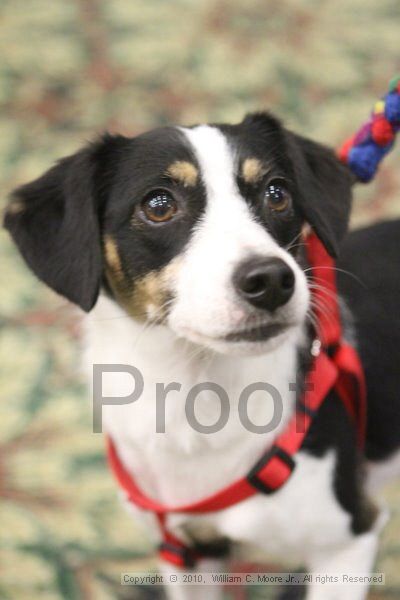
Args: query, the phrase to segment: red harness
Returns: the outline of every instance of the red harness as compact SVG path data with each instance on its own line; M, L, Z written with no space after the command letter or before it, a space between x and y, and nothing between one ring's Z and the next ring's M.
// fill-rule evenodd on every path
M276 438L275 442L256 463L247 475L208 497L193 503L180 506L167 506L145 495L120 460L112 440L108 437L108 457L110 466L119 484L127 495L128 500L141 508L152 512L157 516L163 539L159 552L161 558L179 567L191 567L200 556L168 531L165 520L169 513L204 513L218 511L238 503L258 493L270 494L281 488L290 477L295 467L295 454L300 448L318 410L332 389L336 391L357 425L358 441L361 447L364 441L366 410L366 401L364 377L360 361L355 349L343 340L337 295L334 262L316 235L312 233L307 240L307 252L315 286L312 293L318 326L318 338L311 367L306 377L305 392L285 430Z

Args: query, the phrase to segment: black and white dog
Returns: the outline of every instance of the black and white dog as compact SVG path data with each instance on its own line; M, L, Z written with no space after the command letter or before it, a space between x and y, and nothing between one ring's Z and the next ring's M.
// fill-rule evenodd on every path
M145 384L142 396L131 404L105 407L103 421L125 466L148 495L168 505L181 505L208 496L246 473L286 425L295 409L296 396L288 386L302 367L302 356L310 349L313 309L301 233L311 226L332 255L340 254L338 279L348 337L356 337L368 386L368 419L365 457L357 451L355 428L344 407L333 392L321 408L296 459L296 469L287 484L270 496L259 494L229 508L209 514L169 516L168 528L189 544L208 544L225 538L241 548L251 545L281 558L295 560L313 572L369 572L373 566L383 514L369 496L370 485L396 471L396 454L400 441L400 222L383 223L345 236L351 203L352 175L327 148L288 131L270 114L256 113L236 125L204 125L188 128L166 127L132 138L108 135L63 160L38 179L17 189L8 207L4 221L30 268L49 286L91 314L87 318L87 363L132 364L142 372ZM261 435L241 425L236 404L242 388L264 380L278 389L283 399L283 415L275 430ZM227 391L231 408L227 425L211 435L196 430L187 421L184 402L190 389L200 382L214 382ZM367 585L334 587L313 585L308 588L308 600L358 600L366 597ZM196 416L200 423L215 423L222 408L212 392L201 393L196 403ZM248 409L252 424L269 423L273 408L263 392L253 393ZM132 379L111 375L103 380L104 396L125 396L132 391ZM165 385L165 434L156 433L156 383ZM173 599L205 597L204 588L171 587ZM140 522L147 522L156 539L160 532L152 514L137 512ZM207 591L207 597L220 597L219 587Z

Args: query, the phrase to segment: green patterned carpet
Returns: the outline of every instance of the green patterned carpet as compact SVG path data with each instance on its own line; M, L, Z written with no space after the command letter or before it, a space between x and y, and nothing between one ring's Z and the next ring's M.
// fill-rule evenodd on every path
M296 130L332 144L340 143L366 116L376 97L384 90L390 77L400 70L399 35L400 6L398 0L241 0L135 0L0 0L0 105L0 152L1 204L14 186L40 174L55 160L103 129L132 134L160 124L218 120L237 121L248 110L271 107ZM19 600L150 598L154 591L119 586L120 572L156 568L148 545L119 505L113 484L104 464L102 436L92 434L90 406L79 371L80 323L75 311L33 279L20 260L5 233L1 231L0 354L0 490L1 498L0 597ZM385 216L400 215L400 151L389 157L376 184L357 190L354 223L366 223ZM400 598L400 485L386 492L393 514L384 536L376 569L387 572L387 586L372 591L371 599ZM273 598L274 589L248 589L248 598Z

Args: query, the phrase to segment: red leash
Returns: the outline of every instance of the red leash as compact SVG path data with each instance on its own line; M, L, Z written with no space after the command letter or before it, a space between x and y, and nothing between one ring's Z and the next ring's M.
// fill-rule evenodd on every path
M334 262L314 233L307 238L307 252L313 280L317 286L312 293L315 304L315 314L319 325L317 334L320 345L319 354L313 358L311 367L306 377L306 390L286 428L276 439L274 443L257 462L245 477L241 478L219 491L194 503L177 506L166 506L144 494L120 460L112 439L107 437L109 465L120 486L125 492L129 501L144 509L155 513L158 519L163 539L159 552L163 559L179 567L191 567L200 556L168 531L165 520L169 513L206 513L225 509L258 493L271 494L282 487L290 477L295 467L295 454L300 449L308 431L320 407L332 389L336 391L356 424L359 444L362 448L364 442L366 409L365 385L362 367L355 349L343 341L338 300Z

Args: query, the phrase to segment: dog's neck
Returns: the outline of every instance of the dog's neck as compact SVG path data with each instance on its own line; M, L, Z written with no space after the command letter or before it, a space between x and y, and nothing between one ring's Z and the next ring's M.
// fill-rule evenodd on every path
M103 426L114 439L122 459L139 481L144 490L167 502L184 502L193 500L218 489L246 472L283 429L294 409L296 393L290 389L290 384L296 381L299 347L304 337L300 331L296 332L274 351L262 356L227 356L208 351L178 339L164 326L145 326L132 320L112 301L102 297L87 320L89 368L93 363L133 365L143 375L144 389L141 397L133 403L114 406L105 406L103 410ZM229 417L226 423L213 433L203 433L188 414L188 394L195 386L206 383L207 390L199 393L195 402L195 417L202 426L218 422L224 402L210 388L210 383L220 387L219 395L229 398ZM103 396L124 396L132 392L133 377L117 373L112 376L103 376ZM271 394L260 388L250 393L246 411L239 410L239 398L244 389L255 382L266 383L277 391L272 401ZM170 391L164 402L161 394L156 402L156 384L167 386L172 382L181 384L180 391ZM256 434L252 425L261 426L271 423L271 431ZM197 477L193 479L193 472L203 473ZM188 477L194 484L187 486ZM160 432L165 421L165 433ZM246 413L250 422L246 424Z

